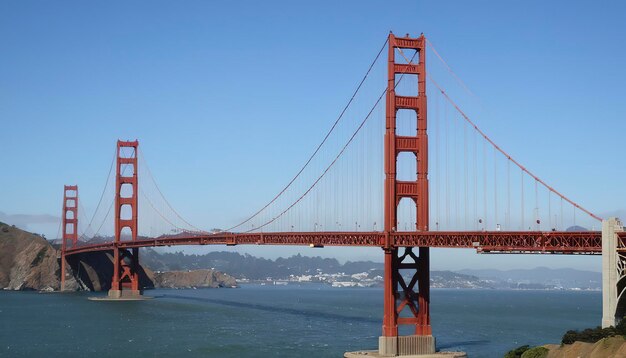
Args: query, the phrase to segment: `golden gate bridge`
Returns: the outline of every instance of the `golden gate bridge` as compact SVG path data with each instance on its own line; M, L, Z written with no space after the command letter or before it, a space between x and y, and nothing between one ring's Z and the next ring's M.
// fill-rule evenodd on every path
M106 251L111 252L113 268L109 298L136 297L141 294L139 279L139 248L181 245L276 245L381 247L384 257L384 312L379 347L380 355L403 355L435 352L435 343L430 325L429 303L430 248L464 248L486 253L603 255L603 270L618 273L603 283L604 310L603 325L613 324L623 316L622 291L617 288L624 261L622 240L626 237L618 220L604 220L557 190L528 169L487 136L426 66L427 49L431 51L447 74L466 92L471 93L424 35L415 38L390 34L338 116L319 144L296 173L272 198L247 217L223 230L202 230L189 223L168 202L156 183L137 141L118 141L104 189L91 219L85 220L76 185L66 185L64 189L62 222L61 279L63 289L66 276L66 258L77 254ZM585 230L580 224L592 228L603 226L603 231ZM398 328L410 326L410 334L403 335ZM382 60L386 49L387 61Z

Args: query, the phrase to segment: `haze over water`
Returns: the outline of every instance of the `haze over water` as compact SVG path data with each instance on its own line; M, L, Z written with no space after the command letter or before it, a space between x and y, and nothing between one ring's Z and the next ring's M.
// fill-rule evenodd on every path
M145 291L155 300L140 302L95 302L86 300L92 293L42 294L23 292L0 292L0 356L21 356L38 357L60 355L86 357L175 356L190 357L251 357L268 356L291 357L341 357L346 350L376 349L382 318L382 289L335 289L322 285L310 284L299 286L267 286L245 285L238 289L162 290ZM438 349L466 351L470 357L501 357L507 350L525 344L559 343L564 331L598 326L601 315L601 292L433 289L431 301L432 323Z

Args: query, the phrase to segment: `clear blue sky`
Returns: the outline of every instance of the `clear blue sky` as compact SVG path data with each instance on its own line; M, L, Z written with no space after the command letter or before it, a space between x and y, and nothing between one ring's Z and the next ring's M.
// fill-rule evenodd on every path
M371 1L321 1L304 3L289 1L185 2L145 1L92 4L76 1L7 1L0 4L0 107L2 174L0 178L0 211L6 214L60 214L62 184L79 183L84 204L92 211L98 199L117 138L138 138L164 193L185 218L204 228L214 216L235 211L234 202L250 201L251 209L269 198L305 160L339 112L388 32L425 34L494 116L478 122L498 143L555 186L601 215L626 209L625 170L622 143L626 127L626 69L626 3L619 1L531 1L503 2L417 1L395 2ZM564 266L599 269L598 258L479 256L469 252L437 250L432 264L434 268ZM342 259L379 258L379 251L326 249L313 252ZM271 257L296 251L252 248L249 252ZM45 229L54 237L57 228Z

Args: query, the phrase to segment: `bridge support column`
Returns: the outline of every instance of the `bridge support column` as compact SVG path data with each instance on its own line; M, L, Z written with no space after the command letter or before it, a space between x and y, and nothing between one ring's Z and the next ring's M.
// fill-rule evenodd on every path
M614 326L624 317L626 302L624 295L626 288L626 252L621 252L617 249L626 249L626 245L616 234L625 230L618 218L611 218L603 221L602 228L602 295L603 303L602 328Z
M110 290L108 294L109 298L133 298L141 295L139 280L139 255L138 248L126 249L118 247L122 241L136 241L138 226L138 160L138 141L122 141L118 140L117 145L116 187L115 206L115 236L113 258L113 276ZM125 228L129 231L122 238Z
M384 226L387 239L384 246L385 254L384 308L383 331L379 340L379 354L384 356L430 354L435 353L435 341L431 331L429 311L429 247L414 248L407 246L401 254L391 235L397 231L398 217L398 206L401 200L407 199L412 201L416 206L415 231L429 231L429 221L427 107L426 88L426 40L423 35L417 38L400 37L390 34L388 40L388 83L386 97L386 129L384 143L385 171ZM397 180L398 157L400 153L411 153L416 159L416 180ZM398 110L409 111L416 123L416 133L396 133L396 118ZM404 77L413 77L417 81L416 96L412 92L396 93L397 84ZM408 325L415 329L411 335L399 335L398 325ZM396 62L396 51L403 56L400 62Z
M406 247L400 256L397 248L385 250L384 304L383 334L379 339L379 354L385 356L431 354L435 352L435 339L432 335L432 331L430 323L429 306L430 299L429 288L429 248L423 247L418 249L419 257L413 252L414 248ZM398 325L408 325L415 328L412 335L399 335Z
M66 257L65 253L67 249L68 240L71 244L70 248L77 246L78 236L78 185L65 185L64 188L62 222L62 233L61 254L60 263L61 269L60 276L60 290L65 291L66 271Z

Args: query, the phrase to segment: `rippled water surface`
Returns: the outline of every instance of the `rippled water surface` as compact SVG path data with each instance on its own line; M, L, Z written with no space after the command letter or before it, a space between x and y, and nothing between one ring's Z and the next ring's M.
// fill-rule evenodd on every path
M348 288L340 289L319 285L283 286L265 286L247 285L237 289L157 290L145 292L156 299L139 302L97 302L87 300L88 293L44 294L24 292L0 292L0 356L41 356L121 357L142 356L215 357L341 357L344 351L376 348L382 320L382 289ZM601 292L589 292L458 290L432 290L431 307L433 329L439 350L464 350L472 357L501 357L507 350L524 344L558 343L564 331L599 325L601 316Z

